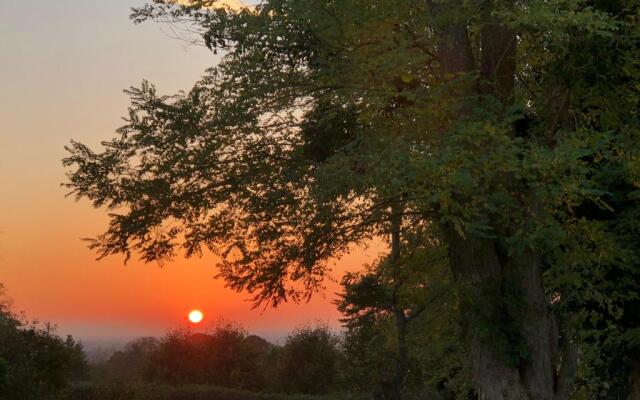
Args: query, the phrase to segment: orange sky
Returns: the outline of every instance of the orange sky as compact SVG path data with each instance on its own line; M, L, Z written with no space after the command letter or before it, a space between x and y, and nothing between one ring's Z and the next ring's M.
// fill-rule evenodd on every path
M63 147L71 138L94 145L109 137L120 124L129 102L121 90L148 78L166 93L189 88L206 67L216 63L216 57L201 47L184 48L184 44L169 37L160 26L151 24L135 26L128 20L129 8L144 2L129 0L91 1L81 0L37 1L1 0L0 5L0 212L0 281L6 285L17 310L25 310L28 316L57 323L61 332L86 337L125 337L162 333L165 329L185 323L190 308L200 308L209 321L220 317L238 322L250 330L274 338L302 323L320 320L337 327L337 313L331 303L337 285L331 285L325 296L304 305L285 305L276 310L251 310L245 294L234 293L215 280L214 258L177 260L164 266L131 262L125 267L121 259L114 257L98 262L80 238L95 235L104 229L107 221L104 210L93 210L87 202L74 203L59 185L65 178L60 161L65 155ZM337 263L336 278L346 269L356 269L380 254L381 248L357 251Z

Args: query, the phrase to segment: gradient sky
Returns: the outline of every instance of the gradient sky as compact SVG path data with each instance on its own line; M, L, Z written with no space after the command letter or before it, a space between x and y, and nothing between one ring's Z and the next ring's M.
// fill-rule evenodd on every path
M303 305L287 304L276 310L251 310L245 294L234 293L215 280L215 260L211 257L188 260L179 259L160 268L157 264L141 264L133 261L124 267L122 258L113 257L99 262L80 239L100 233L106 226L105 210L95 210L87 203L65 198L65 189L60 187L65 178L60 160L66 155L63 147L72 138L93 146L111 136L125 114L129 102L122 90L147 78L166 94L189 88L206 68L219 60L204 48L189 46L168 36L169 29L151 23L135 26L128 20L129 8L145 2L129 0L0 0L0 282L5 284L17 310L24 310L29 317L54 322L61 332L92 339L162 334L166 329L185 324L188 311L193 308L201 308L209 322L220 318L235 321L252 331L274 339L296 326L319 320L336 327L338 315L332 303L338 285L329 283L325 296ZM337 279L346 270L354 270L379 255L381 248L372 247L367 250L360 249L336 263L334 275Z

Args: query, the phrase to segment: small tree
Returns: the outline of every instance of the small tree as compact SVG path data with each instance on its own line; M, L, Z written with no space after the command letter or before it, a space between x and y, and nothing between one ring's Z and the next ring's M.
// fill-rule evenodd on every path
M270 368L267 364L273 346L263 339L256 336L248 336L245 330L238 326L230 323L220 323L206 333L193 333L188 330L175 330L166 334L145 358L147 361L144 375L146 380L162 382L212 384L227 387L256 390L264 390L268 385L267 375Z
M58 398L68 386L71 381L86 374L87 364L82 345L70 336L64 339L56 335L53 327L49 324L40 325L35 323L29 323L9 310L4 301L2 286L0 286L0 398L8 400L41 399L46 400Z
M365 272L347 274L342 281L343 291L336 303L343 316L342 321L346 330L344 339L345 355L349 373L353 375L354 384L365 392L381 392L386 398L401 399L407 393L430 396L439 391L443 393L463 392L469 389L452 380L460 380L462 365L460 357L464 352L458 330L456 313L457 295L450 275L446 249L431 235L422 233L403 243L404 253L395 261L389 255L369 266ZM437 360L442 365L436 365L433 360ZM459 348L451 351L452 345Z
M326 394L334 390L338 382L340 361L339 340L337 336L331 332L327 325L318 325L314 327L308 326L297 329L287 337L285 344L280 351L277 366L280 389L288 393L319 394Z
M127 344L123 350L115 352L103 366L107 377L111 379L124 380L139 380L144 379L149 372L151 356L158 351L160 343L158 339L151 337L145 337L136 339Z

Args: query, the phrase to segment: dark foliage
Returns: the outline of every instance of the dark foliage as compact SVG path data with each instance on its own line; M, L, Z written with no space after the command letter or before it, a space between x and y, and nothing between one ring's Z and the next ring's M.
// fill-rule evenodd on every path
M65 339L61 338L55 334L54 328L48 324L41 325L26 322L23 317L19 317L13 313L2 303L0 307L0 400L49 400L58 399L68 386L71 380L81 378L86 371L87 364L81 344L69 336ZM0 284L0 297L4 294Z
M277 368L278 372L278 384L283 391L289 393L316 394L327 394L335 390L339 380L339 371L341 356L338 346L340 340L325 326L319 325L315 327L304 327L296 330L288 336L284 345L279 353Z
M255 335L247 335L243 329L231 324L222 324L207 333L192 333L186 330L171 331L161 339L145 338L134 340L121 351L116 352L105 364L96 367L93 380L98 383L103 382L121 383L125 385L171 385L177 387L188 385L206 387L221 387L258 392L285 392L295 394L324 394L338 392L342 363L338 337L325 326L300 328L291 334L281 348Z

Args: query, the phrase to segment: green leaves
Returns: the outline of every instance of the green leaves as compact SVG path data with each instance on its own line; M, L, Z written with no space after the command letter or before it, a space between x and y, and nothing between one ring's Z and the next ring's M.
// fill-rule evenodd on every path
M71 380L81 378L87 371L87 363L81 344L69 336L65 339L56 335L54 327L47 323L42 325L25 321L23 316L16 315L7 308L0 306L0 397L9 400L17 400L34 398L45 399L58 399L68 386ZM0 284L0 297L4 294Z
M585 333L580 340L601 340L606 333L636 329L628 317L636 290L637 193L640 188L638 58L637 6L634 2L535 1L523 3L431 2L377 0L331 1L270 0L249 11L235 12L157 2L133 11L134 22L152 19L192 24L208 47L226 53L221 62L206 72L188 93L162 97L148 82L128 91L132 103L125 126L99 152L72 141L65 160L71 193L113 210L108 230L91 244L101 255L138 253L147 261L209 250L221 255L220 275L233 289L251 291L255 304L307 299L321 287L331 259L348 251L351 245L391 234L391 207L400 207L402 235L417 235L425 226L453 229L460 238L474 237L490 241L506 260L534 252L544 260L545 285L556 312L578 314ZM491 50L482 40L488 26L502 23L517 47L511 66L485 57ZM459 74L447 69L443 53L452 38L443 33L455 27L465 33L455 40L468 39L470 62ZM362 280L362 289L373 294L361 298L380 308L390 295L380 280ZM506 95L496 84L515 88ZM515 348L516 359L525 353Z

